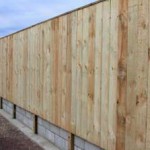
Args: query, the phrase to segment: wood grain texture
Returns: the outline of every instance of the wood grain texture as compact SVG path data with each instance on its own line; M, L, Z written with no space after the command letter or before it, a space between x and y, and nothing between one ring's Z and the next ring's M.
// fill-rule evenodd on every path
M108 1L98 2L44 22L22 31L0 39L0 96L7 99L17 105L68 131L72 135L76 135L107 150L150 150L150 64L149 66L150 59L150 4L149 0L106 0Z
M118 65L118 89L117 108L117 138L116 149L121 150L119 149L125 150L125 138L126 120L126 107L127 83L127 57L128 31L128 1L124 0L119 5L119 36L118 34L119 47L118 60L119 58Z
M91 142L107 149L109 144L115 136L114 134L115 129L113 117L116 111L116 107L112 113L108 111L114 107L114 101L112 107L109 95L111 86L109 84L109 80L114 83L112 78L109 77L109 73L112 66L110 64L110 37L111 23L110 18L111 14L111 4L110 0L105 2L95 3L96 4L75 11L63 16L51 20L12 35L0 40L1 53L0 57L3 59L0 62L2 69L0 73L1 89L2 89L1 96L8 99L14 103L62 128ZM112 54L111 62L117 61L116 57L113 57L113 52ZM117 16L115 13L113 19ZM109 147L113 147L111 143ZM114 75L112 71L111 75ZM112 26L112 31L114 27ZM108 123L110 124L108 128Z
M101 137L101 143L102 147L107 147L108 149L108 113L109 95L109 74L110 56L110 4L108 3L103 3L103 23L102 40L102 66L101 75L102 73L101 80L102 80L101 87L101 121L101 134L100 139Z
M150 148L150 0L148 3L149 10L148 8L148 95L147 110L147 122L146 137L146 150L149 150Z

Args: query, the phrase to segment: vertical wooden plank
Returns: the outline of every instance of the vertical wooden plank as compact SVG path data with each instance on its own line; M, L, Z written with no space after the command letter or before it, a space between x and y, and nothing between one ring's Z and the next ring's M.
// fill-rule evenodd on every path
M37 79L36 64L37 62L35 58L36 58L37 54L37 53L39 50L37 47L38 44L37 39L41 40L41 39L40 35L38 38L37 33L39 30L38 31L37 27L33 28L32 27L32 32L31 34L32 40L31 44L33 45L30 45L32 49L31 52L31 61L30 61L31 63L29 67L31 71L30 73L31 77L31 82L30 80L32 88L30 105L30 111L34 112L32 113L38 113L36 114L40 113L40 111L41 109L40 110L41 104L40 107L36 106L40 103L36 102L37 101L38 101L36 90L37 86ZM36 108L38 107L38 111ZM41 67L39 66L38 66L39 68Z
M127 114L128 116L126 132L126 149L130 149L128 150L134 149L141 150L146 149L146 122L147 94L148 86L147 88L148 79L147 74L148 76L148 59L147 55L148 45L148 30L147 26L148 20L147 21L148 7L148 1L141 0L137 1L130 1L129 6L129 18L130 16L129 25L129 34L128 39L129 37L128 52L129 56L128 61L127 72L128 80L127 84L128 88L127 95Z
M77 29L77 50L76 48L77 53L76 60L77 58L76 65L76 99L77 105L76 110L77 108L76 117L76 133L81 136L81 115L80 117L81 111L81 107L82 109L81 103L82 105L81 100L82 100L81 98L82 90L81 86L82 82L82 77L81 73L82 69L82 51L83 45L82 40L83 24L83 12L84 11L80 10L77 12L78 16Z
M136 136L137 150L141 150L146 149L146 136L147 118L147 113L148 95L148 36L148 6L149 0L139 0L139 4L138 13L139 14L138 21L138 53L136 58L137 58L138 65L137 69L139 73L138 74L137 81L136 100L137 111L136 116L136 127L138 131L137 133L136 131Z
M36 72L35 74L35 61L34 61L35 59L36 51L39 51L41 42L41 35L40 33L38 38L39 40L39 49L36 49L35 45L36 43L36 38L34 38L36 34L36 28L32 28L31 30L31 34L30 49L31 53L30 51L30 58L29 56L30 60L29 68L30 70L30 110L31 112L35 112L35 110L37 114L41 113L42 102L41 104L34 102L38 100L34 98L36 98L35 95L35 85L36 87L35 82L36 84L35 79L36 79L35 76ZM39 83L41 80L41 75L40 73L38 74L39 78ZM41 32L40 27L39 25L38 28L38 32ZM40 65L40 63L41 61L39 59L39 64L38 68L42 67ZM34 109L36 108L35 107L37 108L37 103L38 104L39 104L39 105L38 109ZM41 97L40 93L40 89L39 91L39 94ZM40 96L39 100L40 102L41 98ZM42 87L39 88L41 89ZM42 52L42 49L41 50Z
M16 56L15 54L16 60L16 73L15 71L16 75L15 73L16 79L16 85L15 96L16 100L15 98L15 103L16 103L20 105L19 102L20 88L19 89L20 83L19 85L20 81L19 83L20 79L20 74L19 69L20 63L19 65L20 61L19 63L20 55L20 51L19 50L20 46L20 42L19 39L20 35L18 34L14 35L16 36L15 47L16 45Z
M121 150L125 150L125 137L126 119L126 110L127 86L127 54L128 30L128 1L124 0L123 2L119 2L119 34L118 39L119 45L118 64L118 90L117 109L117 138L116 149L118 150L123 149Z
M95 34L95 64L94 68L95 72L94 81L94 114L93 118L94 128L94 140L97 145L100 145L100 138L101 132L100 134L101 124L101 81L102 83L101 78L102 58L102 26L103 19L102 8L102 4L100 3L96 5L96 17Z
M1 67L0 65L1 68L0 70L1 76L1 80L0 78L1 83L1 87L0 88L1 88L0 92L2 97L3 82L3 39L0 40L1 41L0 45L1 43L0 47L1 45L0 50L1 48L0 55L1 53L0 57L0 61L1 65L0 63Z
M63 16L62 24L63 28L62 39L63 40L62 47L62 70L63 68L62 73L62 100L61 105L62 103L61 110L61 125L64 129L66 126L66 110L65 112L66 108L66 104L65 106L66 102L66 91L67 93L66 88L66 84L67 82L66 73L67 75L66 70L66 63L67 63L66 59L66 55L67 51L66 53L67 45L67 41L66 43L67 35L67 16Z
M47 89L46 85L47 75L47 66L48 68L47 64L47 60L46 56L50 53L46 53L48 52L47 44L46 41L47 43L46 37L47 39L47 32L49 32L47 28L47 24L45 23L43 23L42 27L43 25L43 34L44 32L43 41L43 55L44 53L43 57L45 58L43 61L43 65L44 69L43 67L44 74L43 81L43 110L42 115L43 113L43 118L46 119L48 114L47 113L47 105L45 104L48 104L47 98L46 93L47 95Z
M52 77L51 75L52 81L52 107L53 105L52 112L52 119L55 124L55 112L56 114L55 108L56 110L55 101L55 93L56 95L55 90L56 92L55 85L55 79L56 73L55 69L56 71L55 66L55 62L56 64L55 57L56 59L55 55L56 57L55 52L55 43L54 45L55 39L55 20L52 20L51 24L52 26L52 34L51 32L52 36L52 48L53 54L52 52L53 57L52 55L53 59L52 64Z
M53 112L52 114L53 107L52 103L53 105L52 101L53 103L52 91L53 93L52 89L53 91L52 86L53 88L52 83L52 68L53 58L53 54L52 41L53 43L52 36L52 25L50 21L48 25L49 27L49 33L48 37L49 41L50 53L50 58L49 56L50 64L49 62L50 67L49 70L50 68L49 72L50 72L49 78L50 76L49 80L50 84L50 90L49 105L48 104L49 112L49 119L52 123L53 116L52 118Z
M43 105L41 105L41 89L42 87L40 85L40 78L41 78L40 74L40 70L41 54L40 54L42 50L41 49L41 43L40 45L41 41L40 43L41 37L41 31L40 26L36 26L38 27L35 27L34 32L34 36L35 36L34 40L35 48L35 53L33 57L34 57L34 82L35 82L34 85L35 94L34 99L35 97L34 101L34 105L33 108L34 106L33 110L35 114L39 114L41 113L41 109Z
M52 25L51 23L52 27L52 39L53 43L52 41L53 56L52 69L52 100L53 110L52 108L53 112L52 111L53 116L52 114L53 121L55 124L56 112L56 107L55 103L56 93L56 81L55 83L56 79L56 75L57 77L56 72L57 70L56 57L57 50L55 46L55 39L56 41L55 36L55 32L56 28L55 30L56 26L55 28L56 23L56 19L55 19L53 20L52 21ZM55 66L56 63L56 68Z
M9 95L8 100L9 98L12 102L12 93L13 89L12 91L13 85L13 36L10 36L9 43L10 44L9 49L9 53L10 51L9 56L9 66L10 64L9 69L10 67L9 72Z
M52 35L53 41L52 45L53 49L53 61L54 59L52 67L53 70L52 75L53 80L52 78L53 90L53 119L56 124L57 124L58 116L57 117L58 113L56 112L58 112L57 103L58 103L57 99L58 95L57 97L58 89L57 90L58 86L57 88L58 84L58 54L59 56L58 52L58 48L59 42L57 39L58 35L58 29L59 25L58 23L58 19L54 19L52 22ZM55 44L56 43L58 44Z
M50 106L51 105L50 102L50 97L51 99L50 94L51 96L50 85L51 84L50 81L51 76L50 73L50 54L51 56L50 42L51 42L49 37L50 35L50 23L45 23L43 28L44 32L44 38L43 43L44 47L43 51L44 49L44 71L43 86L43 113L44 113L43 115L44 119L49 120L50 120L50 115L51 111Z
M19 39L19 34L16 34L16 54L17 52L16 59L16 81L17 79L16 83L17 81L16 88L16 100L15 100L18 105L19 103L19 98L20 92L19 89L20 91L19 86L20 75L19 68L19 64L20 62L19 61L20 57L19 54L20 56L19 51L20 46L19 48L20 44Z
M69 132L71 129L70 123L71 121L71 92L72 92L71 88L72 84L71 85L72 78L71 80L72 76L72 72L71 68L72 64L71 57L72 53L71 44L72 46L72 41L71 36L72 32L71 28L72 22L71 14L68 14L67 19L67 43L66 58L67 63L66 66L66 73L67 71L66 78L66 92L67 90L66 97L66 128Z
M2 98L4 93L3 92L3 86L4 82L3 84L4 80L4 76L3 78L4 74L4 68L3 70L4 66L4 53L3 55L4 47L4 38L3 40L2 43L3 41L2 45L2 49L1 56L2 54L1 58L2 66L1 64L2 77L2 86L1 90L2 96L1 94Z
M17 73L17 65L16 67L17 61L17 57L16 59L17 53L17 48L16 44L17 42L16 35L13 35L13 59L14 57L13 62L13 78L12 76L13 80L13 86L12 84L13 89L12 91L13 95L12 93L13 104L16 100L16 97L17 93L16 95L17 91L17 75L16 77Z
M54 55L55 53L54 58L54 72L55 70L54 79L54 90L55 88L54 92L55 94L55 98L54 102L55 100L54 106L55 104L55 122L57 126L58 124L58 106L57 108L58 104L58 97L59 81L59 76L58 74L59 70L58 72L59 58L59 20L58 17L55 21L54 34L54 45L55 43L54 48L55 46L54 51ZM56 43L58 44L55 44Z
M7 78L7 37L5 37L4 40L3 54L3 93L2 93L4 98L6 98L6 92L7 86L6 88Z
M29 76L30 78L29 71L29 63L30 59L29 61L30 53L30 49L29 45L30 41L29 40L30 36L30 32L31 32L29 28L27 31L27 38L28 36L27 41L27 49L26 50L28 54L26 60L27 60L26 64L27 62L26 76L27 80L26 85L26 108L29 112L29 99L30 101L29 94L29 86L30 80Z
M40 48L39 46L40 50L39 48L40 54L40 67L39 65L40 69L40 89L39 87L40 95L40 111L39 115L43 117L43 82L44 78L43 80L44 76L44 49L43 51L44 45L43 46L44 42L44 33L42 23L39 27L40 33Z
M44 66L43 59L44 61L43 54L43 43L44 35L43 28L40 24L30 31L33 38L35 34L35 38L32 39L32 43L35 43L29 46L33 47L31 53L29 50L29 73L30 77L29 77L31 84L30 82L30 87L32 87L33 88L32 93L29 91L30 93L30 98L31 96L30 103L30 110L36 114L42 117L43 117L43 84L44 70L43 72L44 67L42 66Z
M28 31L28 38L29 36L28 41L28 49L27 47L28 54L27 69L27 100L26 98L27 103L27 107L28 111L31 111L31 106L32 106L31 102L32 98L31 100L32 85L32 79L33 81L32 76L32 69L31 71L32 65L32 61L31 63L32 59L32 50L33 52L32 47L32 41L33 43L32 36L32 30L31 27Z
M24 77L23 76L24 83L24 87L25 85L23 95L24 100L23 109L24 107L27 111L27 86L28 88L27 83L28 79L27 78L28 68L27 63L28 65L28 31L27 29L24 33L23 40L24 38L23 45L23 63Z
M5 68L4 63L4 38L2 41L2 49L1 56L2 54L1 59L1 64L2 62L1 67L2 77L2 81L1 84L2 82L1 94L2 98L4 94L3 90L4 91L3 87L4 83L4 66Z
M2 96L2 43L3 39L0 39L0 69L1 67L0 72L0 96Z
M71 130L74 134L76 130L76 115L77 111L76 107L77 109L76 92L77 88L76 83L78 82L76 82L77 80L76 75L76 71L77 55L77 49L76 51L77 44L76 46L77 40L77 19L78 15L77 12L73 12L75 13L72 13L72 38L71 36L72 40L72 58L71 56L72 62L72 85L71 90L72 88L71 103Z
M118 11L119 6L119 1L117 0L111 0L110 7L110 44L110 57L109 74L109 101L108 110L109 108L108 117L108 150L116 150L116 142L117 120L117 83L118 65L118 50L119 52L118 43L118 17L119 9ZM121 3L123 3L123 1L120 2Z
M22 107L23 107L24 99L23 94L25 90L23 89L25 89L24 86L24 82L23 77L24 73L23 68L23 53L24 55L23 50L24 50L23 47L23 33L21 32L17 35L19 35L18 44L18 65L17 63L18 67L18 73L19 77L18 81L19 79L18 84L18 95L17 100L18 98L18 102L17 104Z
M108 108L109 100L108 102L109 96L109 90L108 92L109 86L109 64L110 58L109 54L110 44L110 39L109 35L110 31L110 2L106 1L108 2L103 3L103 29L102 40L103 38L102 45L102 69L101 82L102 80L101 87L102 88L101 95L101 122L100 120L101 126L101 133L100 140L101 138L101 143L100 145L106 149L107 149L108 143L108 112L109 112Z
M149 33L148 40L149 40L148 45L148 95L147 110L147 123L146 138L146 150L149 150L150 148L150 0L148 3L149 10L148 8L148 35Z
M88 110L87 105L88 107L88 66L89 50L89 21L90 17L89 8L85 8L84 10L83 8L83 42L82 59L82 102L81 119L81 134L85 139L87 136L87 124L88 118L87 114Z
M59 87L57 87L58 91L58 99L57 97L58 103L57 105L58 109L58 125L61 126L61 106L62 102L61 104L62 100L61 102L62 98L62 69L63 71L62 66L62 60L63 62L62 57L62 46L63 42L62 35L63 31L62 33L63 30L62 25L62 17L59 17L59 33L58 38L59 42L58 51L59 57L58 55L59 59L58 57L59 60L58 65L58 83L60 84L56 85Z
M137 34L138 16L138 1L132 1L130 0L128 5L129 7L129 18L130 18L128 22L128 50L127 69L127 91L126 112L127 110L126 123L125 144L125 148L131 150L135 148L136 148L135 141L136 126L135 117L136 111L135 113L136 107L136 94L135 96L136 88L136 83L135 76L137 73L136 69L135 71L136 66L136 62L137 63L134 58L136 58L135 52L138 48L137 45L138 41L137 40ZM134 43L135 43L137 44L133 44ZM134 68L134 73L133 71Z
M5 98L7 97L8 100L9 94L8 90L9 92L9 37L7 37L7 42L6 40L7 45L6 52L6 89L7 89L6 93Z
M126 124L125 147L130 150L135 148L135 136L136 130L135 132L136 127L135 120L136 101L136 95L134 94L132 94L136 92L136 82L135 77L137 73L137 69L136 60L133 58L135 57L133 51L134 49L134 51L138 49L137 45L138 41L137 40L137 34L138 14L138 1L132 1L130 0L128 5L129 7L129 15L130 19L128 23L128 54L127 71L127 78L128 76L127 83L127 93L126 112L127 110ZM135 43L137 44L133 44L134 43ZM134 68L134 73L133 71ZM134 113L133 111L134 109Z
M94 78L95 72L94 68L95 64L95 40L94 42L95 38L95 15L96 9L95 5L90 7L89 8L90 13L89 28L89 49L88 66L88 99L87 104L88 110L87 114L88 118L87 127L88 127L87 132L87 138L88 140L92 140L93 138L93 132L94 128L93 124L94 116L94 102L95 104L94 95Z

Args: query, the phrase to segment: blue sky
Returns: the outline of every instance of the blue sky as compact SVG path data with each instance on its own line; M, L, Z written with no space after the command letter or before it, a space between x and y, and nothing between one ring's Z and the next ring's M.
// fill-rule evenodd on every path
M79 7L90 3L95 1L97 0L0 0L0 37L2 37L22 29L37 23L45 20L51 18L60 14Z

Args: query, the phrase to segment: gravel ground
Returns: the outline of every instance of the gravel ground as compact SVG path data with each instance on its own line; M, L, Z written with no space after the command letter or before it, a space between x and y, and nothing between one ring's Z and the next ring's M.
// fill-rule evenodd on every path
M14 126L7 120L2 116L0 114L0 150L43 150L42 148L32 141L25 135L19 130Z

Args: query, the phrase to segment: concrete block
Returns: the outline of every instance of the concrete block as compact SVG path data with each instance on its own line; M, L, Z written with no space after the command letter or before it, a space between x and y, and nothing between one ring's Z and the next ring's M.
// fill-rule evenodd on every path
M25 111L25 116L31 120L33 120L33 114L27 111Z
M6 105L8 105L8 102L5 98Z
M3 99L3 103L7 105L8 101L5 99Z
M56 135L55 136L55 145L61 149L62 150L68 150L68 142L62 138Z
M80 147L78 148L84 149L85 147L85 140L84 140L79 137L75 136L75 146Z
M33 120L30 119L26 117L24 117L23 123L28 127L31 129L33 129Z
M44 120L42 120L42 123L43 127L44 127L49 130L51 125L48 121Z
M60 128L56 127L55 125L51 124L50 127L50 131L54 132L55 134L60 135Z
M5 99L3 99L4 104L8 105L8 101Z
M90 143L86 142L85 143L85 150L103 150L101 148L94 145Z
M80 147L75 146L74 149L75 150L83 150L79 148Z
M4 109L8 114L7 110L8 112L7 107L9 106L5 105L4 108Z
M7 106L6 108L8 113L11 114L12 114L13 111L12 108L11 108Z
M5 110L8 114L8 107L9 106L5 105Z
M38 134L43 137L46 138L46 130L43 126L39 125L38 128Z
M60 136L66 140L68 140L68 132L63 129L60 129Z
M54 133L47 129L46 130L46 138L53 143L55 142L55 137Z
M18 112L16 112L16 119L23 123L24 121L24 116Z
M7 105L8 107L13 108L13 104L10 102L8 102Z
M3 104L3 109L6 113L7 109L7 105L5 104Z
M16 111L21 114L25 116L26 111L23 109L19 107L16 107Z
M3 99L3 104L7 105L7 101Z
M38 118L38 123L39 125L43 125L43 119L39 117Z

